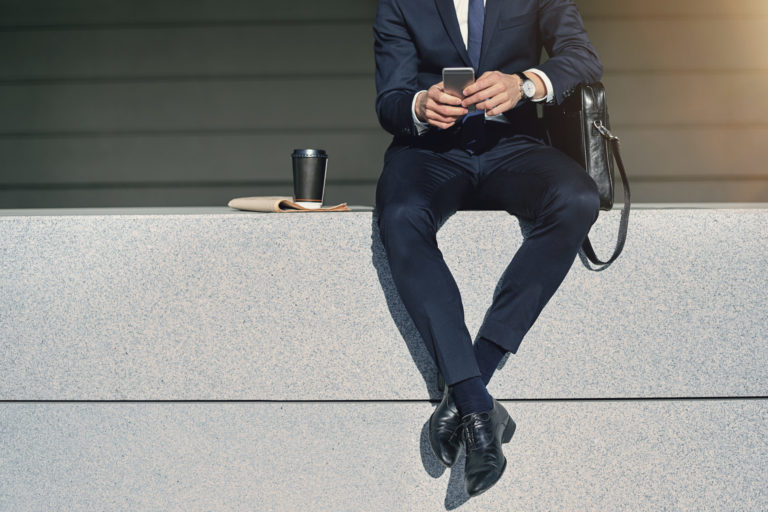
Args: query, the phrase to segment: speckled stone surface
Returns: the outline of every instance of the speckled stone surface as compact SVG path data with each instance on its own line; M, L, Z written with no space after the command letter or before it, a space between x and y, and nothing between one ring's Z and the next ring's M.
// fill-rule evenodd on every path
M0 509L18 512L48 510L237 511L436 511L441 510L492 511L763 511L768 509L768 403L755 400L506 403L519 429L504 449L509 464L499 483L481 496L469 500L463 490L463 456L454 469L446 470L429 451L424 425L433 407L426 403L80 403L0 404Z
M423 399L436 396L433 366L394 289L372 212L308 214L248 214L236 212L213 214L0 215L0 399ZM579 259L518 350L497 374L489 389L498 398L713 396L768 396L768 314L768 207L745 209L634 209L624 253L610 269L598 273L586 271ZM517 220L504 212L461 211L448 220L438 234L438 242L462 292L468 328L473 335L480 326L498 279L522 240ZM613 246L619 212L602 212L591 234L598 251L605 256Z

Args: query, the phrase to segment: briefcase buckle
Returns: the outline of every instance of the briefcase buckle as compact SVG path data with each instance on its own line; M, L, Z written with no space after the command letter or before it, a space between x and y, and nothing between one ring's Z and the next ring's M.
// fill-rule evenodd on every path
M603 125L602 120L596 120L592 122L594 126L598 131L601 135L610 141L619 141L618 137L612 134L612 133L607 127Z

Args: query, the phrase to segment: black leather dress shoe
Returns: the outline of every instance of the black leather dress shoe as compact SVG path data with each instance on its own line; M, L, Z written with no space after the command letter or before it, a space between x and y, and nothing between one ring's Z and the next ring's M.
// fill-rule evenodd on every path
M465 487L469 496L477 496L491 487L501 478L506 467L506 459L502 450L502 444L510 441L515 429L515 424L504 407L493 398L493 408L489 411L478 413L471 413L463 416L460 427L466 452L465 475Z
M453 398L452 387L446 385L443 391L443 399L434 411L429 421L429 441L434 454L446 467L451 467L455 462L461 448L462 438L457 432L461 422L461 417Z

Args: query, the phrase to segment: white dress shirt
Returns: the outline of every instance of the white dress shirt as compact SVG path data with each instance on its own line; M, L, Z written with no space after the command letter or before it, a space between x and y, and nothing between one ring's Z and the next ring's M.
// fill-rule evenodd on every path
M454 0L454 4L464 45L467 47L468 39L468 4L469 0ZM552 84L546 73L536 68L530 68L524 72L534 73L542 79L546 89L546 95L539 99L534 99L531 101L538 102L542 101L551 102L554 96ZM412 117L419 134L424 133L430 125L426 122L422 122L416 117L415 110L415 105L416 99L421 92L426 92L426 90L415 93L412 103ZM508 122L502 113L495 116L485 116L486 119L503 122Z

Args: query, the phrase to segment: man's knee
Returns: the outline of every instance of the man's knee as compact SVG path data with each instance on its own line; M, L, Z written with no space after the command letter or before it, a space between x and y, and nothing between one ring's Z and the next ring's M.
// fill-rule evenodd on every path
M561 187L555 195L551 206L553 214L558 220L574 227L587 228L591 227L599 216L600 200L597 187L593 180L585 174L584 179L573 180L565 186Z
M423 207L405 203L391 203L378 210L378 224L382 242L388 250L399 247L404 249L415 240L427 236L434 236L434 220L430 211Z

